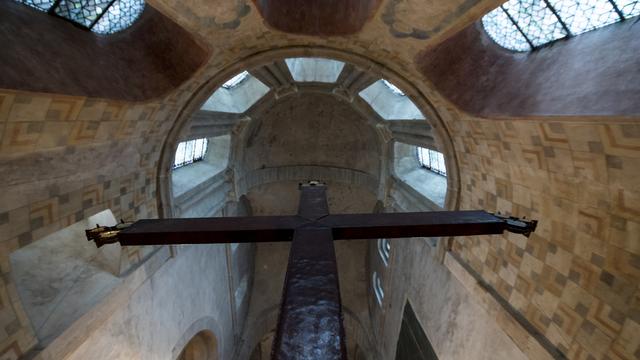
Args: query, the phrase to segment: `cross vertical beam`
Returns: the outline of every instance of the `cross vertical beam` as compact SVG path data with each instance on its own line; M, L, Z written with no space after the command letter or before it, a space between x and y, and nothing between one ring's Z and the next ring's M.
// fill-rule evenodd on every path
M313 221L329 215L325 186L317 184L301 185L301 194L298 215L314 222L295 229L290 251L278 324L272 351L272 360L300 359L346 359L345 331L343 325L337 266L331 228L322 225Z

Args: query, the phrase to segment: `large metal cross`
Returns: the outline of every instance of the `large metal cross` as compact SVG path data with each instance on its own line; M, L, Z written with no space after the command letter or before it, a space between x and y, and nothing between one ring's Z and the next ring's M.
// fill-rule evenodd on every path
M300 185L301 194L297 216L270 216L140 220L133 223L87 230L87 237L99 246L117 242L124 246L143 245L198 244L292 241L277 329L272 352L272 359L346 359L345 333L343 328L338 276L333 240L422 237L459 236L491 234L498 234L508 231L529 235L536 228L536 221L528 221L488 213L484 211L445 211L431 212L329 215L325 185L316 182Z

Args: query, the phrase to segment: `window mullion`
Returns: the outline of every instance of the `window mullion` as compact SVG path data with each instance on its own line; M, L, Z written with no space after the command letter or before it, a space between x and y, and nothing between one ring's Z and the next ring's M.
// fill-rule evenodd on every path
M112 0L109 4L109 5L104 8L104 9L88 27L90 29L92 29L99 20L107 13L110 8L117 0Z
M519 32L520 32L532 49L536 49L532 42L524 32L515 20L503 6L499 6L504 12Z
M63 0L55 0L54 4L51 6L47 12L50 14L55 16L56 15L55 10L60 4L60 2Z
M615 11L622 21L626 20L625 16L624 15L619 8L615 2L616 1L610 0L607 1L612 5L612 6Z
M547 6L549 9L555 16L559 22L566 32L568 37L569 37L573 36L572 32L571 32L566 24L562 19L555 8L550 4L548 0L543 0L543 1Z

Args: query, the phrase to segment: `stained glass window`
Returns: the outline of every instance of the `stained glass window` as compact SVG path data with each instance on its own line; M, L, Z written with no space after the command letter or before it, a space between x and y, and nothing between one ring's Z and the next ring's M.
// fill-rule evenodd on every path
M418 160L421 166L429 170L441 175L446 176L446 168L444 159L443 154L437 151L432 150L420 147L416 147Z
M55 0L15 0L17 1L42 11L48 11L54 4Z
M179 143L175 154L173 168L174 169L199 161L204 159L207 149L208 145L208 141L205 137L200 139L198 139L181 142Z
M482 21L485 31L499 45L512 51L530 51L560 39L574 36L617 22L623 21L631 17L640 15L640 0L510 0L483 17Z
M143 11L145 6L145 0L33 0L14 0L22 3L37 9L59 17L99 34L111 34L125 29L132 25L139 17Z

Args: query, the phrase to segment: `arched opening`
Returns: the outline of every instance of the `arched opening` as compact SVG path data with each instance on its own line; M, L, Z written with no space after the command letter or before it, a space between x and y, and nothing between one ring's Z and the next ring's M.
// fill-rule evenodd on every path
M179 355L176 360L218 360L218 351L217 340L215 336L212 332L205 330L199 332L191 338Z

